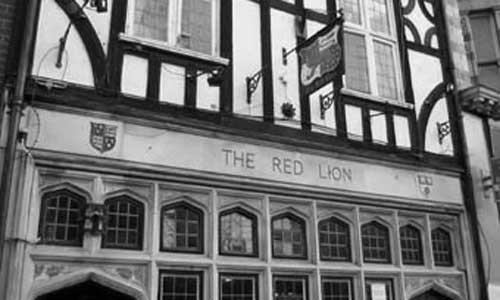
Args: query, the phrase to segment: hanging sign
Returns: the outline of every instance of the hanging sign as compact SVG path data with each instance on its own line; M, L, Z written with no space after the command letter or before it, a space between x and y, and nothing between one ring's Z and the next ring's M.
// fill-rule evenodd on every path
M333 80L337 76L344 74L343 35L343 18L338 18L303 43L298 50L300 61L300 81L306 94L310 94L328 82Z

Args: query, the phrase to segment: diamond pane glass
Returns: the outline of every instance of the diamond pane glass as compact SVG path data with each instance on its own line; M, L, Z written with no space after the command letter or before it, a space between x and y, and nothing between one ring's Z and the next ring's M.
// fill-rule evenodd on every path
M391 99L397 99L396 73L395 68L393 50L392 46L387 44L378 42L374 42L375 61L376 65L377 83L379 96Z
M368 69L368 63L365 38L361 35L345 32L344 36L345 42L345 60L346 84L347 88L358 91L368 93L370 92Z

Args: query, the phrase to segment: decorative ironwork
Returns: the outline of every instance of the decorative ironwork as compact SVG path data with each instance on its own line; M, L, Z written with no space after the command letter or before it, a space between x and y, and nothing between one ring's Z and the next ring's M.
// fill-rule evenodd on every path
M263 68L257 72L253 75L249 77L246 77L247 93L247 104L251 104L251 98L253 93L255 92L262 77L262 75L264 68Z
M324 120L325 118L325 113L332 105L335 99L335 93L333 90L325 95L321 95L321 93L319 97L320 105L320 116L321 120Z
M451 127L449 121L448 121L440 123L441 122L438 122L436 123L437 127L439 143L440 144L442 145L444 138L451 133Z
M291 119L295 117L296 113L296 110L292 103L288 102L281 104L281 111L283 115L287 118Z

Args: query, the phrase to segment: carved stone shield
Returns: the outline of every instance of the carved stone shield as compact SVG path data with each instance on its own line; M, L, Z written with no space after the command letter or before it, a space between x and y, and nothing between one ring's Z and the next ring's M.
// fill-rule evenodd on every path
M114 148L116 141L117 126L91 122L90 139L90 143L92 147L102 153L106 152Z
M418 187L420 192L423 196L428 197L432 191L433 184L433 180L432 176L425 174L418 174L416 177Z

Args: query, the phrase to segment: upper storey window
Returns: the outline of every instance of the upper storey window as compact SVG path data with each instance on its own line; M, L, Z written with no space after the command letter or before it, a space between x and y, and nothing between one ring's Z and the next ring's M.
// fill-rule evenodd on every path
M130 0L132 9L129 10L128 24L128 33L138 37L159 42L164 43L168 46L195 51L201 53L211 55L217 54L216 44L217 28L217 0Z
M359 92L387 100L401 101L400 80L397 47L397 35L394 24L392 1L386 0L337 0L338 7L343 9L345 17L345 32L344 37L346 50L346 88L352 91Z

